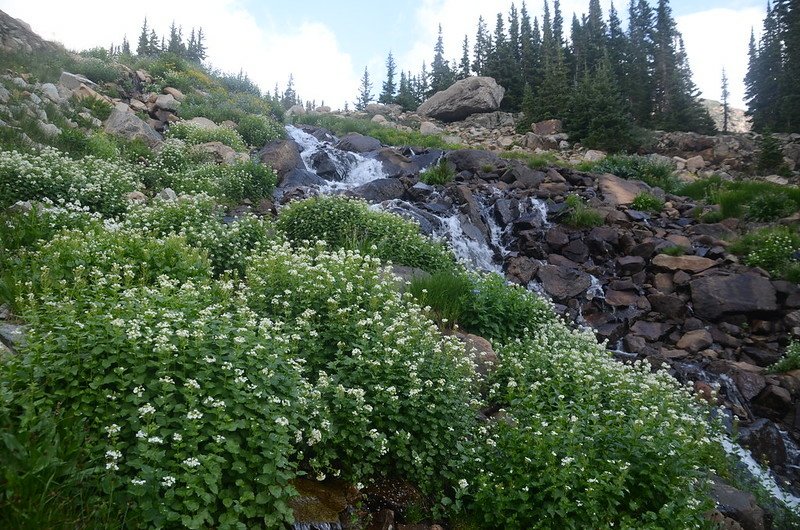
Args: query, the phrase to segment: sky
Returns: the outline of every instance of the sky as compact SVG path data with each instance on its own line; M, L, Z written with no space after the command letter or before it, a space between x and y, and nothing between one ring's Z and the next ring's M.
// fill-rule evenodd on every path
M41 36L77 50L120 43L124 34L134 47L144 16L159 34L167 34L173 20L187 32L193 27L202 27L206 38L209 65L226 72L236 73L243 69L262 89L271 91L277 82L283 90L291 73L300 98L337 108L355 100L365 66L369 70L376 98L384 79L386 56L391 50L400 69L418 73L423 61L430 64L440 22L442 26L446 59L460 58L464 34L469 37L471 50L479 16L483 15L492 29L497 12L506 15L513 0L427 0L357 1L304 0L300 3L271 0L164 0L159 3L143 2L135 8L113 9L107 0L82 0L78 3L61 0L0 0L0 10L27 22ZM673 15L684 38L695 82L705 98L720 100L721 69L725 67L730 81L731 105L743 109L743 80L747 66L747 47L751 27L758 36L765 11L766 0L672 0ZM561 0L567 29L573 13L587 12L589 0ZM541 17L543 0L527 0L529 13ZM626 25L627 0L616 0L617 9ZM606 17L612 0L600 0Z

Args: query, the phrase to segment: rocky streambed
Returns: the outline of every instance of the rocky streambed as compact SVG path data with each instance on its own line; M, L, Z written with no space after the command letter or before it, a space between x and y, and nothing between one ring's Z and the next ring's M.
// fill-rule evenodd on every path
M281 181L275 196L279 204L314 194L341 193L363 198L377 207L417 220L423 232L449 240L458 258L475 268L503 273L510 280L550 298L559 312L578 325L590 326L621 360L644 359L656 365L667 363L678 380L694 387L699 395L725 408L731 432L747 450L741 456L768 464L788 503L800 489L800 408L800 371L770 375L765 368L779 359L792 336L800 335L800 285L770 278L765 271L744 266L728 250L730 242L747 228L734 218L710 225L699 221L694 213L700 205L686 198L666 194L641 182L554 167L536 170L517 160L504 159L492 152L469 150L449 151L385 147L373 138L352 134L337 138L323 128L287 126L290 139L271 143L260 152L261 160L276 167ZM564 223L567 195L578 195L602 216L603 224L589 228L572 228ZM420 181L420 174L443 158L455 174L451 183L434 187ZM664 199L663 211L653 214L632 209L631 202L643 191Z

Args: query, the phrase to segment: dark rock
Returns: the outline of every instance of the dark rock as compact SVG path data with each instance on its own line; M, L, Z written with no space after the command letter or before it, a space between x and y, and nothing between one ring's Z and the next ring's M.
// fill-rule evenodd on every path
M371 203L377 203L393 199L397 199L403 196L406 190L405 186L399 179L387 178L374 180L350 190L350 194L364 199Z
M282 178L295 169L304 169L304 165L300 154L300 150L298 144L292 140L276 140L267 144L257 153L261 163L270 166L277 174L279 178L279 184L282 184Z
M686 310L686 303L677 296L669 294L654 294L647 297L651 305L653 310L666 316L669 318L678 319L684 315Z
M539 268L538 264L530 258L522 256L510 258L506 274L513 281L515 281L523 285L527 285L535 276Z
M729 240L736 237L736 233L726 226L720 223L713 224L701 224L695 225L687 229L687 233L691 235L702 235L709 236L717 240Z
M643 270L645 266L645 260L640 256L624 256L617 259L617 269L621 274L630 275L635 274Z
M411 176L419 171L415 164L406 156L401 153L395 148L380 148L374 157L381 163L384 174L390 178L398 178Z
M518 215L518 209L512 207L513 203L510 199L499 199L493 204L494 217L501 226L505 226L511 223Z
M652 260L652 264L657 267L668 270L673 271L681 270L696 273L706 270L716 265L716 262L707 258L695 256L671 256L664 254L659 254Z
M694 310L696 315L702 318L714 320L728 313L740 313L769 312L777 310L776 291L770 281L763 277L753 274L736 274L727 276L720 275L699 277L690 282Z
M545 237L547 243L554 248L559 249L569 243L569 239L568 235L564 232L562 228L558 226L551 228L546 232Z
M606 203L612 206L628 205L632 203L636 196L643 192L652 193L652 188L643 182L634 180L628 180L609 174L603 174L598 179L598 185Z
M741 395L747 400L751 400L757 396L766 386L766 381L763 376L755 372L734 368L732 375L732 377Z
M664 323L643 321L641 320L635 323L631 328L631 332L638 336L643 337L652 342L658 341L672 329L672 326Z
M717 504L718 510L724 515L738 522L744 530L765 530L768 528L765 521L765 513L758 505L755 498L752 494L741 491L725 483L720 479L715 477L712 492L712 496Z
M650 241L651 242L644 242L634 246L630 249L629 254L633 256L641 257L645 259L650 259L655 252L656 246L654 242Z
M787 459L787 451L781 434L775 424L766 419L762 418L757 420L750 426L740 429L740 438L743 444L751 450L757 459L768 462L772 466L780 466L786 463Z
M352 166L356 159L352 154L338 150L325 149L314 152L310 157L310 161L313 168L319 176L327 180L341 181L345 178L348 167Z
M435 187L427 184L423 182L418 182L406 190L406 194L409 199L413 201L425 202L435 190Z
M686 350L692 353L696 353L707 348L713 344L713 339L711 333L703 328L702 329L690 331L684 334L677 343L678 348Z
M605 293L605 301L608 305L616 307L625 306L632 306L637 305L639 297L634 291L618 291L610 289L607 289Z
M766 367L772 365L780 359L781 353L776 350L769 350L762 346L747 346L741 349L743 354L747 355L757 366Z
M334 147L341 150L358 153L363 153L380 150L382 146L380 141L374 138L353 132L346 135L339 140Z
M753 409L758 415L772 419L779 422L791 409L791 393L786 389L776 385L768 385L753 401Z
M457 150L447 153L446 157L447 161L453 164L457 171L468 171L475 174L483 172L486 168L494 171L507 166L507 161L493 153L488 151L474 150Z
M336 137L328 130L324 128L311 125L307 125L303 124L298 126L302 131L312 136L321 142L327 142L332 143L336 141Z
M294 169L285 175L281 181L280 187L285 189L302 186L317 186L324 185L326 181L314 173L303 169Z
M555 299L562 300L573 298L585 292L591 286L591 279L589 275L578 270L552 265L545 265L539 268L537 275L545 291Z
M562 254L569 259L576 262L581 263L585 262L588 258L589 254L589 248L579 239L573 240L567 245L561 249Z

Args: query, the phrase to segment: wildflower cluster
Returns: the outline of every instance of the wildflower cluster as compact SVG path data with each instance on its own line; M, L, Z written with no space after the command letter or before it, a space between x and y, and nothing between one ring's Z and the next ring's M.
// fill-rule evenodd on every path
M499 367L490 380L490 399L504 410L503 420L490 424L485 430L483 458L476 462L472 509L489 526L512 525L527 528L640 528L645 527L702 528L708 503L707 469L722 460L714 443L715 429L705 421L703 405L665 371L652 372L648 362L630 366L613 361L592 335L572 331L562 322L553 322L524 337L509 342L499 350Z
M14 151L0 151L0 208L5 208L19 201L49 199L58 204L70 203L87 207L92 211L112 216L123 213L127 207L126 193L137 190L138 177L135 167L125 163L86 157L80 160L73 160L52 148L45 148L38 154L24 154Z

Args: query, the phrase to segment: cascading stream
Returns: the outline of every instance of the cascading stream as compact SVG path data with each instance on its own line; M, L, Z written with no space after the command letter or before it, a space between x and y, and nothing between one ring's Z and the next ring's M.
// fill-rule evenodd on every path
M418 222L421 226L422 231L435 238L447 241L459 261L474 269L503 274L502 260L511 253L510 245L513 241L510 223L502 228L495 218L494 208L497 190L484 194L476 193L475 197L478 207L480 218L486 229L484 234L455 204L434 210L421 203L414 204L404 200L396 199L373 205L372 208L396 213ZM322 151L336 165L336 169L343 177L341 181L326 180L326 184L315 188L320 194L338 194L378 179L387 178L379 161L359 154L338 150L331 142L319 140L312 135L294 126L286 125L288 136L300 146L302 159L308 171L316 174L314 156ZM745 470L772 495L774 499L791 508L800 509L800 499L783 489L769 471L765 471L755 460L751 453L732 441L730 437L724 436L719 440L725 451L739 460ZM548 227L546 206L543 201L533 198L519 203L519 217L531 215L540 222L542 228ZM589 299L604 299L605 295L599 280L593 276L587 295ZM541 296L548 297L538 282L534 280L526 287ZM435 202L442 198L438 191L433 191L427 202ZM621 357L636 356L618 349L613 352ZM577 326L588 327L587 323L580 317ZM317 528L316 525L305 525L296 529ZM724 379L715 383L720 386L727 386Z

